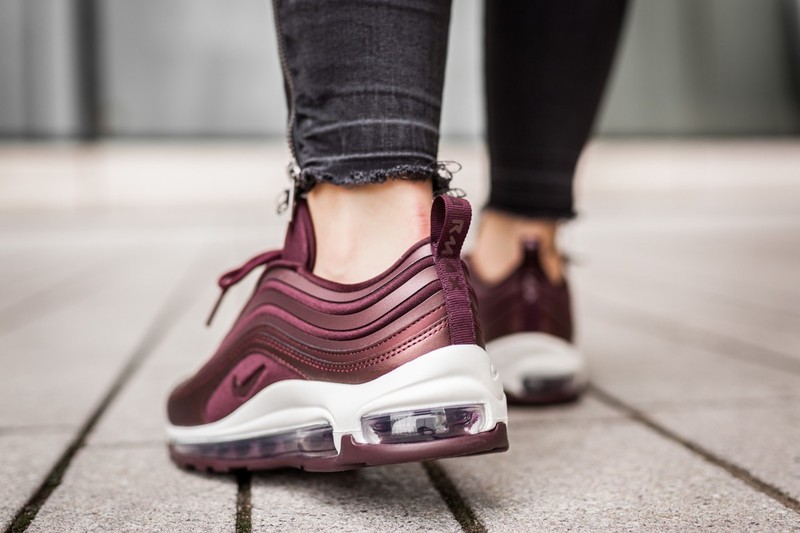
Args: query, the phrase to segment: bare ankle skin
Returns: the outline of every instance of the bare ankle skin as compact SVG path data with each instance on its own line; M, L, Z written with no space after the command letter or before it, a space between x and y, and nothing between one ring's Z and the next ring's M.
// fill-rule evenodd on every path
M482 214L478 232L477 243L471 255L473 267L477 276L485 282L490 283L498 282L507 276L522 261L522 241L535 238L540 244L540 259L544 271L551 283L558 284L563 281L564 271L563 260L557 247L558 221L550 219L532 219L508 214L493 210L485 209Z
M385 271L413 244L430 235L430 212L432 200L432 184L428 181L414 181L398 179L379 184L369 184L347 187L323 183L315 186L308 195L308 203L315 230L317 248L314 274L325 279L342 283L355 283L367 280Z

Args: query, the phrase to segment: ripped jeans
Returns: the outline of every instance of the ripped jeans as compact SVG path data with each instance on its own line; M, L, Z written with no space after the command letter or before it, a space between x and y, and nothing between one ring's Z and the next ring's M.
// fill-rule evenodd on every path
M303 193L319 182L348 185L380 182L395 178L433 181L435 192L447 191L450 179L437 162L440 118L451 5L450 0L273 0L289 113L288 138L297 173L298 188ZM573 216L573 175L577 161L589 135L610 68L627 0L485 0L485 84L491 188L488 208L531 217L564 218Z

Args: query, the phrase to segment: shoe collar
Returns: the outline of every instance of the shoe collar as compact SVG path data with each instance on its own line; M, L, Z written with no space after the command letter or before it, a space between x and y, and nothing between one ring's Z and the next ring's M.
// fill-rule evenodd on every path
M254 269L276 261L284 261L302 265L312 272L315 259L315 238L312 220L305 199L300 199L294 204L293 217L288 228L283 249L265 252L253 257L241 266L225 273L219 278L218 283L221 291L206 321L206 325L210 326L223 299L228 290L250 274Z
M284 260L298 263L305 266L309 271L313 271L316 251L315 235L313 223L307 203L305 199L298 199L295 204L292 219L287 230L281 257Z

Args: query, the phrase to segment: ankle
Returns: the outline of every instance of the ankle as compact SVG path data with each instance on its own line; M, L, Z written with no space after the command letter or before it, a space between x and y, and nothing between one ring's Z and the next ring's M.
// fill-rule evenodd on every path
M308 203L315 230L317 249L313 273L325 279L344 283L354 283L367 280L385 271L413 244L430 235L430 213L432 198L431 183L398 179L379 184L370 184L348 187L326 184L317 184L308 196Z
M536 240L539 244L539 257L542 267L550 282L554 284L562 283L564 276L564 267L562 258L557 246L559 221L550 219L531 219L487 209L482 213L476 246L471 256L474 269L479 278L489 283L498 282L510 274L522 260L522 243L526 240Z

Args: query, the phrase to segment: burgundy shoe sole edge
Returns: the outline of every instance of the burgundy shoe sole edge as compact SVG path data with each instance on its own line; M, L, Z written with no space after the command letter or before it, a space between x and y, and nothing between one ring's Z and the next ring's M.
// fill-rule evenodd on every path
M304 457L296 455L268 458L255 461L251 460L223 460L178 453L174 445L169 445L170 459L179 466L188 470L215 473L227 473L240 470L249 471L262 471L286 468L293 468L313 472L337 472L375 466L398 464L503 452L509 449L506 423L498 422L493 429L472 435L456 437L428 442L396 444L366 444L356 442L351 434L341 440L341 451L336 455L321 457Z

